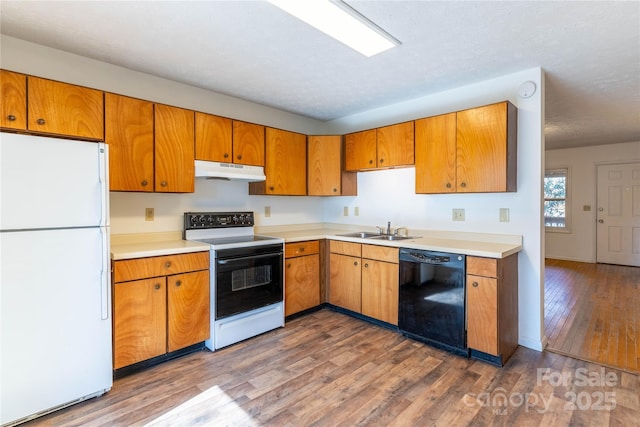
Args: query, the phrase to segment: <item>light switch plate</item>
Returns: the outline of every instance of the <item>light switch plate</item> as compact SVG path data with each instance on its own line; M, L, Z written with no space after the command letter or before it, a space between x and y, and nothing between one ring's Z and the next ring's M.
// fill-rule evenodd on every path
M499 218L500 222L509 222L510 220L510 215L509 208L500 208L499 211Z
M349 207L347 206L346 205L343 209L343 216L349 216Z
M357 205L355 208L354 206L354 216L359 216L360 213L359 208Z
M145 208L145 221L154 221L154 208Z
M453 209L452 212L452 217L453 221L465 221L465 209Z
M271 207L269 206L265 206L264 209L264 216L266 217L270 217L271 215Z

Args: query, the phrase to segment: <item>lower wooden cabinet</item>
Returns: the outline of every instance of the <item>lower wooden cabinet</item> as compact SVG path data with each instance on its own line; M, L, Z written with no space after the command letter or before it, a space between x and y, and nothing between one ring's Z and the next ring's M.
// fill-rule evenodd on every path
M209 251L196 253L114 261L113 315L114 327L113 336L114 370L196 344L209 338L210 313L209 270Z
M332 240L330 244L330 266L329 303L394 325L398 324L399 269L398 264L398 248L336 241Z
M319 241L312 241L292 243L285 244L285 317L319 305L320 303L320 266Z
M487 360L500 365L504 364L513 353L518 345L518 260L517 253L502 259L485 258L467 256L467 343L473 357Z

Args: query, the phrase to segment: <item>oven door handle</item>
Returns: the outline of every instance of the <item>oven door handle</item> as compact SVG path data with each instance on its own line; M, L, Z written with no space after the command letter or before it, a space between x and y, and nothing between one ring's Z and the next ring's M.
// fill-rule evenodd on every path
M274 252L272 253L255 255L242 257L231 258L221 259L217 259L217 264L221 264L222 265L226 264L230 262L248 260L264 258L278 256L282 256L283 252Z

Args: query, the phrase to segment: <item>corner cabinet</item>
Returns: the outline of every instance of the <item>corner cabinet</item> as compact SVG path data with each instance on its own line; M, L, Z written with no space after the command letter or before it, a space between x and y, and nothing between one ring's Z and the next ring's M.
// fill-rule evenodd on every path
M254 195L307 195L307 185L306 176L307 172L306 151L306 135L273 128L266 128L265 155L265 169L266 181L260 182L253 182L249 184L249 194Z
M166 192L185 193L194 192L195 171L194 166L194 111L178 108L114 94L107 93L105 97L105 141L110 147L110 190L115 191Z
M345 136L345 170L350 171L355 171L406 166L412 166L414 162L414 122L410 121L379 128L352 133Z
M312 241L289 243L285 244L285 317L317 306L320 304L320 257L319 240Z
M343 196L348 195L353 196L357 195L357 174L352 172L345 172L342 160L342 136L308 136L307 143L307 195L312 196Z
M467 290L467 344L471 352L471 357L487 361L502 366L514 352L518 344L518 254L514 254L503 259L484 258L468 256L466 260L467 264L466 286Z
M416 186L416 193L428 194L453 193L511 192L517 191L516 171L517 153L517 108L507 101L499 103L433 117L415 120Z
M398 249L391 247L345 242L330 240L330 249L329 302L334 305L394 325L398 325L399 280Z
M113 281L113 318L114 326L113 335L114 369L121 368L191 346L204 341L210 337L209 251L187 254L173 255L114 261Z

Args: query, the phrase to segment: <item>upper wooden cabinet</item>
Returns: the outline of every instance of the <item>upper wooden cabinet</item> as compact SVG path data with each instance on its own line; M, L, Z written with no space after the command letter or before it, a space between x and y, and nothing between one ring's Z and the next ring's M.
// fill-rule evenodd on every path
M195 167L194 136L194 111L164 105L156 104L154 125L155 133L155 192L194 192Z
M348 134L345 137L346 144L345 151L346 170L351 171L388 168L402 166L410 166L414 164L414 122L410 121L379 128Z
M517 131L517 109L510 103L506 101L499 103L415 121L416 143L416 193L448 193L452 192L467 193L516 191Z
M198 112L195 112L195 144L196 149L195 154L195 159L200 160L232 163L233 161L232 129L233 130L232 120L227 118Z
M193 111L112 94L105 94L105 116L106 120L105 141L110 147L110 190L115 191L166 192L193 192L195 175L194 166L194 115Z
M95 140L104 140L104 105L103 92L97 90L35 77L27 76L28 94L27 98L28 108L28 130L40 133L63 135Z
M250 194L283 195L307 195L306 166L306 135L273 128L266 128L266 137L265 172L266 181L260 182L252 182L249 186Z
M109 146L110 189L114 191L135 191L154 192L154 106L151 102L108 93L105 96L105 141Z
M232 136L233 144L233 163L258 166L265 166L265 126L254 124L241 121L233 120L233 132Z
M0 91L1 95L0 100L0 111L1 115L0 120L0 127L3 128L19 130L26 130L27 126L27 96L26 75L4 70L0 70Z
M307 145L307 185L308 189L307 194L310 196L326 196L357 195L357 174L343 171L342 152L342 136L308 136Z

